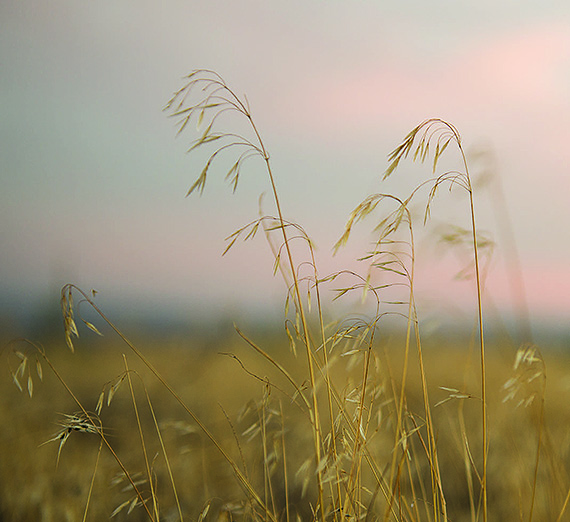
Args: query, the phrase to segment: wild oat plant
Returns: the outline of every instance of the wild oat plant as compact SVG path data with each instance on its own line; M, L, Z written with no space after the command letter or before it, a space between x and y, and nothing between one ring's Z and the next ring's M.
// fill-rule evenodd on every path
M531 520L537 507L553 519L563 520L570 494L565 470L555 463L553 445L544 426L545 368L539 349L531 345L520 348L511 377L498 392L519 411L534 411L529 417L531 466L523 469L526 475L513 497L496 499L507 488L496 451L489 418L481 256L489 242L478 234L473 185L461 137L454 125L434 118L417 125L390 155L384 179L395 175L405 159L429 164L430 177L405 198L382 192L368 196L351 214L334 250L342 249L361 220L372 220L372 246L361 258L362 273L350 270L324 275L317 270L313 241L302 225L285 218L270 157L247 103L216 72L198 69L187 76L164 110L177 121L178 133L198 131L188 150L205 153L205 165L187 193L204 192L209 178L230 162L225 177L235 192L250 160L263 162L274 210L239 228L227 238L226 253L240 240L250 240L262 232L275 257L274 270L285 282L285 315L283 327L291 351L263 347L236 325L235 341L245 346L258 362L248 361L234 349L223 354L233 359L243 381L255 382L261 391L259 398L249 398L237 413L223 410L221 426L188 397L178 379L179 390L97 306L95 292L86 292L69 283L62 290L61 301L66 343L73 352L81 323L99 335L102 326L113 331L126 349L119 375L104 384L91 412L84 395L76 392L41 345L27 340L14 341L7 352L14 384L32 396L46 364L73 405L73 413L61 413L58 431L41 445L57 444L56 475L72 464L63 457L75 436L91 437L83 443L91 446L90 477L76 502L82 508L68 519L98 520L102 475L111 474L104 486L117 491L105 515L120 520L163 520L344 521L438 521L518 519ZM477 313L474 337L478 362L475 369L467 364L462 385L440 387L436 400L432 396L415 298L415 225L412 203L422 202L426 223L437 193L444 187L463 191L468 197L469 230L456 229L447 242L466 244L471 253ZM356 315L338 322L325 317L324 309L333 301L353 295L365 303L369 316ZM405 327L388 351L378 338L383 324L392 314L404 318ZM542 491L540 461L548 446L548 464L560 482ZM439 172L441 157L453 149L459 156L458 170ZM160 419L154 394L177 405L167 418ZM77 301L91 308L101 320L99 328L79 315ZM130 409L128 425L117 429L117 419ZM42 521L58 518L44 505ZM120 442L120 430L128 439L127 449ZM234 133L226 127L231 123L243 130Z

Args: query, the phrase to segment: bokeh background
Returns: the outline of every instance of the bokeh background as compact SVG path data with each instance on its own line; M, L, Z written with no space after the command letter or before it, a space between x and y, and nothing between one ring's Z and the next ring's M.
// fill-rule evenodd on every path
M270 188L259 164L250 163L235 196L222 179L225 172L213 170L203 197L183 197L201 169L200 159L185 155L194 130L176 137L174 122L161 109L182 83L181 78L195 68L215 69L240 95L245 94L271 156L286 216L302 224L316 243L322 274L350 265L365 251L371 226L332 259L331 251L352 209L370 192L389 191L402 194L431 174L429 169L405 164L387 184L380 184L389 153L418 122L431 117L445 118L460 130L478 183L478 223L497 243L487 282L488 306L508 323L529 313L535 330L565 334L570 316L570 204L570 124L570 8L566 2L503 1L359 2L332 0L165 2L146 1L78 2L71 0L40 2L4 0L0 6L0 307L4 332L25 334L57 313L59 289L70 281L87 290L96 288L101 306L117 316L145 322L208 322L223 317L261 321L283 310L284 284L273 276L271 254L262 238L236 248L223 258L224 238L257 216L259 195ZM470 283L453 280L464 261L438 244L435 234L444 223L467 223L466 198L456 191L437 199L431 224L419 236L418 298L423 317L455 318L474 304ZM451 151L449 168L461 166Z

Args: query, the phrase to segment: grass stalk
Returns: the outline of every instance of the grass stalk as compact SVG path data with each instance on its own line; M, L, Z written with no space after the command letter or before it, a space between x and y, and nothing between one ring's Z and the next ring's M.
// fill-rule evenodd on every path
M246 102L239 98L217 73L203 69L194 71L187 76L188 81L168 102L164 110L171 110L173 115L181 118L179 125L179 133L185 128L194 113L197 117L200 125L206 112L212 110L213 114L205 131L189 150L192 150L206 144L216 144L225 140L226 144L219 146L211 155L199 177L189 190L188 195L196 190L202 192L206 182L208 170L215 159L222 153L234 148L241 148L245 150L225 177L231 181L235 191L240 173L240 167L244 160L257 155L264 161L276 209L288 266L291 273L297 313L302 325L302 338L305 346L312 398L311 416L317 472L317 485L321 518L325 522L322 477L320 466L322 441L320 415L317 394L317 385L312 353L313 349L310 337L307 317L302 299L297 271L290 245L290 239L286 231L287 223L284 218L269 155ZM255 140L250 140L241 135L227 132L217 133L213 131L214 124L225 112L236 112L246 118L249 126L255 136ZM203 97L197 102L185 108L186 98L193 89L201 86Z
M130 394L136 421L138 434L140 439L142 454L145 465L145 469L150 490L153 508L153 512L156 520L159 520L157 497L154 487L154 482L148 457L148 454L144 436L144 432L142 426L135 394L133 387L131 376L126 357L123 353L123 360L125 369L125 373L129 387Z
M82 522L86 522L90 503L92 496L95 479L98 468L99 461L103 446L103 439L100 442L95 464L90 483L89 488L86 504L84 511Z

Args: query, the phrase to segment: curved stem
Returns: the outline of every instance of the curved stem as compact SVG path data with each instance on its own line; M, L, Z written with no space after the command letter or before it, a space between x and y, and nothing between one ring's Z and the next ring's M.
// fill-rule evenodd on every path
M486 380L485 349L483 319L482 289L479 260L475 215L473 192L470 182L467 163L464 152L460 144L460 148L464 163L467 180L469 184L468 190L470 205L475 270L477 294L478 317L480 346L480 367L481 371L482 433L483 459L483 468L481 478L481 486L483 517L483 521L487 522L487 469L488 447L487 411L486 390Z
M325 518L323 499L322 474L320 465L321 457L321 438L322 440L317 396L316 381L307 320L302 302L299 282L293 259L279 198L268 154L255 124L251 116L248 111L247 116L256 135L265 161L282 233L288 261L292 273L294 290L299 314L302 323L304 342L307 354L307 361L311 386L313 406L312 413L312 420L314 436L318 491L321 517L324 522Z

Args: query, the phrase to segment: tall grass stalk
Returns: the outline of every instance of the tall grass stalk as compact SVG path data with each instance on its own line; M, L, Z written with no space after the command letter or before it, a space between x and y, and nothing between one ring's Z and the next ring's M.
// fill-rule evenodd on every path
M483 317L482 288L479 261L479 251L473 190L466 155L462 146L460 134L454 126L441 119L431 119L425 121L412 130L401 145L390 154L391 163L386 172L385 177L393 173L402 159L408 156L414 148L413 160L425 161L428 157L431 148L435 143L435 150L433 154L433 171L435 175L439 159L450 143L454 142L460 154L463 165L463 172L450 171L438 176L433 183L426 208L426 220L429 215L430 205L440 185L444 183L450 183L450 190L454 185L458 185L468 193L469 201L476 288L480 354L481 417L482 448L482 461L481 488L483 520L487 522L487 471L488 441L486 385L485 346L484 338Z
M312 399L311 417L314 436L315 457L317 466L317 483L321 520L325 521L321 464L321 450L322 442L320 412L317 395L317 386L312 343L310 337L307 316L301 295L300 285L287 231L287 223L284 218L269 155L246 102L239 98L218 74L208 70L197 70L188 75L186 84L170 99L165 108L170 111L173 116L181 118L179 132L183 130L192 117L196 117L200 125L204 117L211 119L202 137L194 143L191 149L219 140L224 142L211 155L200 177L191 188L188 195L197 189L203 190L206 182L207 171L214 159L220 154L228 149L237 147L245 150L238 158L228 173L235 191L238 185L242 161L253 156L260 156L265 164L278 217L278 227L281 232L290 274L293 280L293 288L296 313L301 321L303 342L306 353ZM226 112L236 112L246 118L256 140L250 140L242 135L213 132L213 126L217 119ZM187 97L191 91L200 88L203 94L199 101L186 106Z

